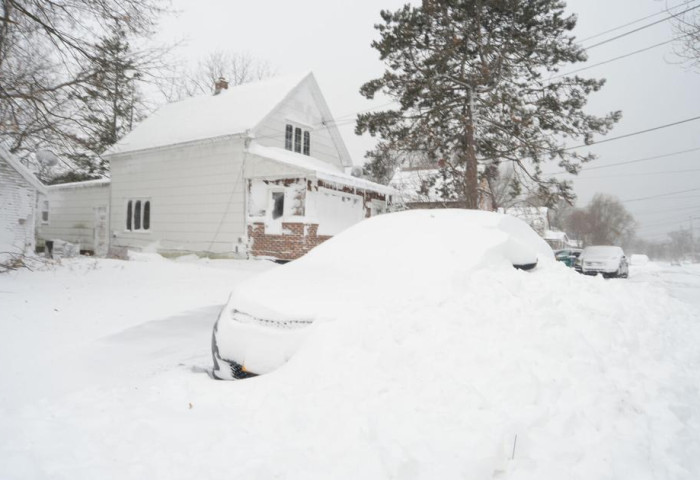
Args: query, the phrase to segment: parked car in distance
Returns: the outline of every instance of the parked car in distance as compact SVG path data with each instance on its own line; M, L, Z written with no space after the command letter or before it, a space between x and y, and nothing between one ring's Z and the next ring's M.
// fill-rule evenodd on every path
M239 379L270 372L285 364L295 354L312 331L322 323L332 321L344 312L365 308L384 308L388 305L419 297L441 300L446 290L458 288L460 280L479 270L508 271L508 266L529 271L543 261L553 261L553 252L547 243L524 222L514 217L493 212L446 209L442 210L414 210L380 215L362 221L323 243L299 259L256 276L236 288L218 317L212 335L213 376L218 379Z
M579 258L581 273L589 275L594 275L601 274L607 278L614 277L627 278L629 274L629 269L628 262L622 249L617 246L591 246L584 248Z
M583 249L571 248L569 249L561 249L555 251L555 259L563 263L569 267L574 267L576 261L580 255Z

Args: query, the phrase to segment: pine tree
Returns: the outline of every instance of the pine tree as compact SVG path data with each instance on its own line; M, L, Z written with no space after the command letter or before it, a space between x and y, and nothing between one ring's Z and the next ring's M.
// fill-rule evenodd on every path
M445 198L461 198L469 209L478 207L480 177L495 171L501 163L511 162L516 173L513 181L535 186L536 192L550 204L561 198L572 200L574 196L570 183L542 177L542 161L553 160L570 173L578 173L581 163L592 160L595 156L568 149L571 140L591 143L595 134L606 134L621 117L620 111L598 117L584 113L588 95L600 89L605 81L557 75L561 67L586 60L586 54L570 34L576 23L575 16L566 16L564 2L557 0L423 0L421 7L406 6L395 12L381 11L382 23L376 26L381 38L372 44L387 67L383 76L365 83L360 93L371 100L380 91L398 102L398 108L358 115L356 134L368 133L379 138L377 146L366 155L370 160L365 170L377 180L385 180L406 157L418 155L435 165L441 164L441 174L451 179L452 190L444 192Z
M76 90L73 96L77 104L76 120L80 131L72 139L81 148L67 156L77 168L54 181L98 178L109 174L109 165L101 155L127 133L131 130L133 123L141 117L140 96L136 83L141 75L139 61L131 50L126 31L116 20L108 36L104 37L96 47L93 57L86 70L93 72L87 82Z

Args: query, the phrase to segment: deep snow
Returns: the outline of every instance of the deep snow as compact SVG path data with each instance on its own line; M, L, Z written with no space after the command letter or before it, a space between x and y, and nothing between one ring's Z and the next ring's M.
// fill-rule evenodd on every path
M411 298L366 310L361 301L318 327L302 349L286 366L268 375L240 382L215 382L204 371L211 366L209 341L213 322L232 288L252 274L278 267L266 262L182 260L172 262L153 255L140 255L133 262L76 258L38 272L18 271L0 278L0 479L106 479L277 478L524 479L694 479L700 476L700 267L647 265L632 269L630 281L581 276L559 264L546 264L529 273L503 267L477 270L434 304Z

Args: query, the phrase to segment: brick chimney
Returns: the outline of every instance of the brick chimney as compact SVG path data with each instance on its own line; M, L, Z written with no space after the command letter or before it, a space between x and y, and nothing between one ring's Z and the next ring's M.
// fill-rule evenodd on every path
M215 83L214 95L218 95L223 90L227 90L229 84L227 80L223 77L219 77L219 78Z

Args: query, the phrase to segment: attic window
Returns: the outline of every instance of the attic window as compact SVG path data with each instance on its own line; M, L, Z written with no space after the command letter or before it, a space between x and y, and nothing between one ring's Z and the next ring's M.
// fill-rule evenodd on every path
M272 218L275 219L279 218L283 215L284 211L284 192L272 192L272 199L273 203L272 214Z
M144 231L150 229L150 200L130 200L127 202L126 225L126 230L131 231Z
M293 125L294 124L286 124L285 131L285 149L306 155L310 155L310 131L304 129Z
M285 138L285 149L290 150L292 150L293 146L293 126L289 124L286 125Z

